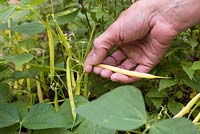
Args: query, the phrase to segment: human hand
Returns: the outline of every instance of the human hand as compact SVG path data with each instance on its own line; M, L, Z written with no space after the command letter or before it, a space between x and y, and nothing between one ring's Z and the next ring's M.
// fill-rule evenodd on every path
M131 77L118 73L114 73L109 70L94 66L100 63L102 63L130 70L133 69L139 72L148 73L152 68L158 64L170 46L171 42L176 35L182 30L193 24L187 22L184 17L173 17L176 16L172 13L177 13L181 12L180 10L176 11L168 0L158 1L159 0L154 0L150 2L146 0L141 0L132 5L132 6L122 13L116 21L101 35L95 39L93 48L89 54L85 61L84 66L86 72L90 72L92 71L97 74L100 74L102 77L110 79L117 82L128 83L133 82L139 80L139 78ZM107 55L108 53L113 47L117 47L117 50L110 55ZM185 14L183 15L191 17L190 15ZM169 13L168 10L173 12Z

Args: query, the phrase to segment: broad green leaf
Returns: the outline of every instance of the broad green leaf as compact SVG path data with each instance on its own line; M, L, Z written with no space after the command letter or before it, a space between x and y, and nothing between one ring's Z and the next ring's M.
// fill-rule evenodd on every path
M187 77L183 77L180 79L184 82L182 83L185 84L190 87L198 91L200 91L200 81L196 81L192 80Z
M90 103L81 106L76 109L76 112L80 115L84 117L88 120L95 124L97 124L103 127L112 129L121 130L128 130L135 129L145 124L147 120L147 116L146 112L143 98L141 92L136 88L132 86L121 86L110 92L102 96L98 99Z
M84 121L81 123L76 131L77 131L76 134L115 134L116 132L116 130L115 130L104 128L98 125L92 124L91 122L84 120L86 121Z
M167 93L166 90L159 91L157 90L151 90L147 93L147 97L150 97L150 99L155 107L156 107L158 110L163 102L164 97L167 97Z
M198 40L193 37L190 38L190 43L192 47L192 50L194 50L194 48L198 46Z
M69 4L72 0L63 0L63 5L65 6Z
M65 126L67 129L72 128L79 124L83 119L82 117L78 116L77 117L75 124L72 116L70 103L68 98L67 100L66 98L66 100L61 106L59 111L63 116L63 117L65 120ZM76 107L84 104L88 102L88 100L81 96L75 96L75 103Z
M27 23L16 26L11 27L11 30L17 32L24 34L30 35L34 35L45 31L45 26L43 24L36 22L30 22L32 23Z
M195 70L199 70L200 68L200 61L195 61L192 66L191 69Z
M17 54L19 55L15 55L7 57L6 56L4 63L6 63L6 64L10 62L14 63L15 64L15 68L18 69L19 69L20 66L31 61L34 57L33 55L29 54Z
M56 19L59 25L62 25L70 22L74 20L74 19L77 15L79 11L79 9L74 9L76 10L72 10L71 12L64 13L67 11L58 14L56 17Z
M181 51L189 48L189 45L181 39L177 39L172 42L173 44L171 48L167 53L165 56L166 57L170 56L177 52L178 51L180 51L181 49Z
M10 95L9 86L7 83L0 83L0 103L4 103L8 101Z
M170 112L174 115L178 113L183 107L183 104L180 103L173 100L170 100L168 103L168 108Z
M0 3L1 4L2 4L6 2L8 1L6 0L1 0Z
M0 75L1 73L0 78L1 82L4 78L12 77L12 73L9 69L7 65L5 65L1 64L0 69Z
M40 103L42 104L37 104L33 106L31 110L25 115L22 122L24 127L30 129L40 129L57 128L61 128L65 127L65 122L63 117L60 113L56 112L52 105L44 103Z
M151 98L152 102L156 108L156 109L160 109L161 106L163 102L163 98Z
M22 101L19 101L12 103L16 106L20 120L22 120L24 116L28 113L28 107L26 103Z
M9 16L14 12L16 8L14 7L8 7L8 8L1 10L0 11L0 22L4 21L4 20L8 19Z
M36 130L32 133L35 134L74 134L65 128L55 128L53 129L48 129L40 130Z
M13 73L13 77L15 80L25 78L33 78L39 74L39 70L35 69L33 69L33 68L28 70L22 71L16 71Z
M29 4L33 6L46 2L46 0L29 0Z
M19 119L17 110L15 106L16 105L10 104L0 104L0 128L7 127L19 122Z
M195 69L194 71L191 67L193 65L189 62L188 62L186 63L185 63L181 65L183 69L187 74L191 80L192 80L195 73Z
M156 98L160 98L167 97L167 92L164 90L160 91L156 90L150 90L147 94L148 97Z
M161 79L159 85L159 89L158 90L160 91L164 89L168 88L175 85L176 83L177 85L177 81L169 79Z
M21 124L17 123L13 125L8 127L0 128L0 134L16 134L16 132L20 125Z
M197 127L189 120L184 118L177 118L173 119L169 119L158 122L152 125L151 129L150 130L150 134L199 134L198 131Z

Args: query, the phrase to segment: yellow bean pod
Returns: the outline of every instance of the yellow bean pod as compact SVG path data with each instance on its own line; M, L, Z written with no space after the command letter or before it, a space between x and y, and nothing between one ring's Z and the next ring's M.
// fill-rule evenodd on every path
M150 74L144 73L133 71L131 71L127 70L112 66L103 64L100 64L96 66L107 69L117 73L123 74L131 77L146 78L147 79L162 78L168 78L170 77L165 77L152 75Z

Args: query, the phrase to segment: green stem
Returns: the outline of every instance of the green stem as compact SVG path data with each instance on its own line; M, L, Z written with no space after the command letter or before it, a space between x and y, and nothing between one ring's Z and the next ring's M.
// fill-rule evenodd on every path
M149 130L151 127L149 124L147 124L145 129L142 133L142 134L146 134Z
M53 4L53 0L51 0L51 6L52 14L54 14L54 9Z
M42 71L40 71L40 78L44 92L47 97L49 97L48 90L45 80L44 72Z
M21 120L20 123L20 124L18 133L21 134L22 124Z
M88 75L89 74L85 73L84 78L84 82L83 95L85 98L88 98Z
M105 23L104 22L104 7L103 3L104 5L103 0L101 0L101 15L102 13L101 20L101 24ZM102 25L103 31L105 30L104 25Z
M96 24L94 24L94 25L91 32L90 37L88 41L87 46L85 53L84 59L85 59L89 52L91 47L92 42L95 32L96 28Z
M117 14L117 0L114 0L114 18L116 18Z
M41 65L34 64L30 63L27 64L31 66L42 70L42 69L46 70L51 68L49 66ZM67 70L63 68L59 68L55 67L54 69L58 71L65 71Z
M83 72L80 77L80 74L76 74L78 75L77 80L77 81L76 84L77 82L75 89L75 95L80 95L81 89L81 82L83 78L84 74ZM80 72L81 72L81 71L80 70Z
M37 92L38 97L39 101L39 103L43 103L43 95L40 83L38 80L36 80ZM38 77L35 78L38 79Z
M87 12L82 2L81 4L80 4L83 11L83 13L85 16L87 24L89 29L91 29L91 27L87 13Z
M188 120L189 119L196 108L198 108L198 107L200 104L200 102L198 102L192 109L188 116Z
M58 101L58 97L57 88L54 89L55 94L54 101L55 110L58 111L59 109Z
M31 79L29 78L26 79L27 85L28 97L29 105L31 102L30 103L31 98ZM29 69L31 67L28 65L26 65L26 69Z
M12 45L12 37L11 30L9 30L9 43L11 47ZM8 19L8 28L11 29L11 19Z
M200 119L200 111L193 121L194 124L197 124Z

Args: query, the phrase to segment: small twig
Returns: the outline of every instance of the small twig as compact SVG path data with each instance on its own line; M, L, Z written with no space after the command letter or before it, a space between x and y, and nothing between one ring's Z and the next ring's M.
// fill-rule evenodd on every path
M40 82L36 80L37 92L38 97L39 101L39 103L43 103L43 95L41 87ZM35 78L40 79L38 77Z
M185 107L177 114L172 118L184 117L183 116L188 113L193 106L198 100L200 97L200 93L198 93Z
M86 19L89 29L91 28L91 27L87 13L82 1L79 1L79 3L82 9Z

